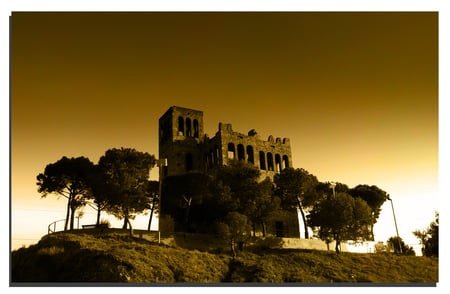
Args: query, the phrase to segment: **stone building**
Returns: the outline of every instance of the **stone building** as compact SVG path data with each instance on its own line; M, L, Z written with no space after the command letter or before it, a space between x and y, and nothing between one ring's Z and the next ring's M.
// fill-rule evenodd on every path
M226 165L230 160L239 159L254 165L261 170L261 181L267 177L271 178L285 168L292 167L292 159L290 143L290 139L270 136L264 141L253 128L246 134L233 131L231 124L219 123L217 133L211 138L204 133L203 116L202 111L175 106L171 106L159 119L159 157L164 163L160 171L160 178L162 182L166 177L183 175L187 173L205 173L212 167ZM287 235L298 235L298 219L289 221L292 232ZM286 230L286 226L277 221L277 231ZM164 214L164 209L160 212Z
M171 106L159 120L159 158L166 161L161 177L184 174L190 172L204 172L215 165L226 165L229 160L236 159L243 160L254 165L259 168L263 179L268 176L272 179L275 174L287 167L292 167L292 160L290 142L289 138L275 138L271 135L267 140L263 140L254 129L245 134L233 131L231 124L219 123L218 130L214 137L210 138L203 132L203 111L189 109L176 106Z

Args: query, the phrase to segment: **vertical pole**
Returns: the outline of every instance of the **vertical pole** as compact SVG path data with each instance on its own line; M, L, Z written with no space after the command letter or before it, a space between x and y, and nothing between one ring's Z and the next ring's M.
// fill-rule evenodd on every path
M388 194L388 199L391 203L392 210L393 214L394 222L396 230L397 237L398 239L400 254L402 254L402 251L400 238L399 236L397 224L395 215L393 203L392 199L391 199Z

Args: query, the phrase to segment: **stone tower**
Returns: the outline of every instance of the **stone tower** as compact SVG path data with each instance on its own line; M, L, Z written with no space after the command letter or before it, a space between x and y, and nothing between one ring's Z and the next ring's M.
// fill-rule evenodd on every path
M203 158L199 146L202 142L204 137L203 130L203 112L201 111L174 106L171 106L159 120L159 158L165 160L165 166L162 170L160 175L161 179L167 176L180 175L193 171L204 171L202 162Z

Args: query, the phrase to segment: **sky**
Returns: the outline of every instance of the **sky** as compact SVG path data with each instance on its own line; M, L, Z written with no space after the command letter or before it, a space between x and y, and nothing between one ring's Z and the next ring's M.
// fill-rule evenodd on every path
M393 201L399 234L408 244L419 244L412 231L426 228L434 218L434 211L440 211L438 181L439 161L438 14L434 12L389 13L385 12L345 13L341 12L227 13L34 13L12 12L10 32L10 172L11 237L12 248L35 243L46 233L49 224L65 217L65 199L50 195L42 199L37 191L36 176L63 156L72 157L85 156L95 163L110 148L131 148L158 155L158 118L172 105L204 111L204 131L212 137L217 130L219 122L231 123L234 130L245 134L253 128L265 139L269 136L290 138L294 168L305 168L321 181L334 181L346 184L351 188L359 184L375 185L388 193ZM391 203L386 201L375 229L375 240L384 241L396 234ZM80 224L93 223L95 211L86 207ZM134 228L146 228L148 215L135 220ZM157 181L157 169L150 176Z

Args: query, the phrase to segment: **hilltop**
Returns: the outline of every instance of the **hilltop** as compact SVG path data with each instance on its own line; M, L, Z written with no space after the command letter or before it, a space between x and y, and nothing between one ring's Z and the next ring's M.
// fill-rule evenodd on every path
M364 254L344 252L338 255L333 251L272 249L255 248L239 252L237 259L233 261L230 255L222 250L204 252L160 244L143 239L115 233L88 234L58 233L45 236L35 245L13 251L11 257L11 279L12 285L31 282L77 282L96 283L100 282L127 283L212 283L232 282L245 283L249 282L262 283L323 283L438 283L438 259L414 256L399 256L387 253L371 254Z

